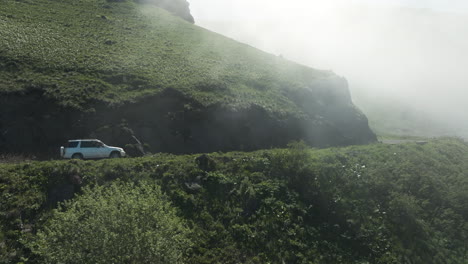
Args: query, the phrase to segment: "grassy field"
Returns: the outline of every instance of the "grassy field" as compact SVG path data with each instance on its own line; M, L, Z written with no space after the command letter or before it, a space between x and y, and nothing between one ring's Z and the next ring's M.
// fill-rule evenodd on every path
M285 94L288 90L307 89L313 80L333 76L331 72L319 71L295 64L195 26L152 5L137 4L130 1L110 3L104 0L56 1L43 0L33 1L22 1L4 0L0 8L0 31L2 35L0 42L0 94L26 92L36 89L43 90L47 97L57 101L64 106L85 110L92 103L98 102L116 106L156 94L167 88L174 88L192 97L204 105L220 104L235 108L243 108L253 105L259 105L270 111L292 113L299 112L298 108Z
M459 139L433 139L423 146L415 143L395 145L379 144L317 150L308 148L301 144L293 144L287 149L278 149L250 152L213 153L206 156L159 154L142 158L117 160L28 162L17 164L0 164L1 233L2 243L0 259L4 262L27 260L32 263L38 262L69 244L65 235L58 244L44 244L39 254L33 254L28 250L38 230L53 240L57 233L46 231L61 227L63 217L77 217L72 210L53 211L58 201L71 198L69 206L73 205L77 195L89 195L89 188L116 188L115 182L125 182L144 186L153 184L160 188L176 212L191 230L183 257L186 263L410 263L416 264L463 263L467 259L468 219L468 162L468 144ZM94 225L92 230L105 234L110 231L103 225ZM134 208L144 207L147 202L136 199ZM77 245L72 252L79 254L88 252ZM102 246L101 237L93 237L93 241ZM109 210L106 205L100 204L95 209ZM111 216L119 218L117 210ZM99 200L104 198L96 197L90 200ZM116 236L129 234L112 233Z

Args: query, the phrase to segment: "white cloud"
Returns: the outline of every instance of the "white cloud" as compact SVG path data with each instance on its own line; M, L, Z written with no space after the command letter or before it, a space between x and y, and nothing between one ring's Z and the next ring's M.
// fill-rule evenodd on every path
M401 4L445 10L455 9L466 10L467 3L461 1L409 0L365 1L323 0L295 0L277 2L264 0L239 0L235 1L213 0L191 0L192 8L198 24L271 53L281 54L287 58L315 68L330 69L348 79L355 99L361 102L375 98L393 98L424 110L437 119L453 123L468 124L468 106L466 102L468 95L468 15L444 13L427 10L402 8L388 8L385 4ZM372 5L362 4L371 1Z

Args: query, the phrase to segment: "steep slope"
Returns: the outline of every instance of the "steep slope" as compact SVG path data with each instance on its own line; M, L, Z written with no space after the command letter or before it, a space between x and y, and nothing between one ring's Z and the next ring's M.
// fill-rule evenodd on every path
M89 161L55 161L0 165L0 246L0 262L16 263L27 257L31 263L48 263L26 249L40 230L46 231L49 242L62 235L59 243L44 245L35 251L46 255L53 255L54 250L76 245L66 256L71 257L86 253L86 245L78 245L72 242L74 236L60 234L69 223L55 218L55 223L61 223L62 231L52 228L48 220L58 213L51 210L59 200L72 199L86 187L99 185L105 187L114 182L149 183L158 185L192 230L190 250L186 251L186 263L294 263L341 264L358 263L393 264L465 264L467 257L468 223L468 144L460 140L445 139L431 141L424 145L416 144L388 145L380 144L316 150L297 145L288 149L265 150L249 153L215 153L203 156L159 154L151 157L117 160ZM101 248L107 237L122 238L124 245L139 245L148 238L114 228L112 223L102 221L90 227L103 236L95 236L90 240ZM106 212L120 223L128 219L122 212L138 215L138 211L127 209L125 201L110 211L106 206L94 207L95 202L104 199L98 195L85 204L83 209L95 208L100 216ZM66 234L81 233L88 237L90 228L75 231L72 225ZM77 222L91 216L86 210L81 218L69 214L70 221ZM146 206L138 199L132 199L136 210ZM94 249L90 252L101 254L116 251L103 247L102 251ZM142 251L135 250L133 259L138 259ZM151 226L143 224L144 232L151 232ZM134 221L128 223L132 231L135 227ZM163 239L162 243L175 243ZM148 211L142 210L141 214L147 215Z
M346 81L330 72L314 70L265 53L188 23L153 4L140 4L132 1L110 2L102 0L60 1L20 1L6 0L0 8L0 147L5 152L37 151L42 152L46 149L56 152L56 147L69 138L98 137L109 143L122 145L134 143L132 136L139 138L154 151L182 152L253 149L284 145L292 139L302 139L314 146L323 146L367 143L376 140L369 128L366 117L352 104Z

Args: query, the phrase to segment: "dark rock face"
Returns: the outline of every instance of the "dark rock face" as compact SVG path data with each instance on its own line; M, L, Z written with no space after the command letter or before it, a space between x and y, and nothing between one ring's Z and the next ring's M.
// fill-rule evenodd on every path
M366 117L352 104L345 79L337 77L329 79L323 79L311 84L310 89L303 89L287 94L303 111L303 116L277 116L254 104L247 109L237 110L226 109L218 105L205 107L175 90L167 89L159 95L147 98L141 101L116 108L96 105L96 111L92 113L85 113L58 107L54 102L45 100L40 92L5 96L0 97L0 149L4 152L32 152L48 156L58 156L58 149L66 140L76 138L98 138L110 145L131 147L135 143L135 136L150 152L193 153L238 150L247 151L275 147L283 147L293 140L303 140L311 146L324 147L358 144L365 144L376 141L376 137L369 128Z
M312 145L321 146L363 144L373 142L377 140L375 134L370 130L366 116L358 109L353 104L346 79L337 76L333 76L325 79L319 79L310 84L310 90L299 91L292 95L291 99L299 105L308 116L308 122L304 123L306 134L304 136L305 140Z
M194 23L194 19L190 12L189 3L185 0L134 0L138 3L143 3L154 4L178 16L191 23Z

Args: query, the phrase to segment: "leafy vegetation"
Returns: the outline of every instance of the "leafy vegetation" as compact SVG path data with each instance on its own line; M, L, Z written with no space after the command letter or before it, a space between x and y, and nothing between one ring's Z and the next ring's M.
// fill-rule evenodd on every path
M34 253L44 257L47 263L180 263L185 250L190 247L190 242L187 238L188 231L176 215L175 211L157 186L140 182L138 184L124 183L118 181L106 186L97 186L91 189L85 187L83 194L72 200L65 202L64 206L54 211L42 230L38 232L34 241L29 244Z
M51 252L34 250L29 241L52 238L59 228L50 229L62 216L73 215L74 210L54 210L57 201L69 199L64 208L77 204L113 210L112 202L126 196L129 186L136 186L131 195L142 192L140 186L158 186L179 214L170 218L177 222L180 217L192 231L189 235L191 246L184 256L185 262L194 263L423 263L463 263L467 260L468 218L468 144L462 140L446 138L430 141L426 144L376 145L323 149L310 149L299 143L293 144L287 149L276 149L245 153L240 152L216 153L201 156L160 154L144 158L94 161L55 161L0 165L2 252L3 262L21 261L42 262ZM142 203L132 198L125 205L138 207L153 196L142 195ZM115 200L108 190L123 186L122 192L116 191ZM95 202L86 200L82 197L94 197ZM125 216L120 216L114 221L124 221ZM108 207L99 203L109 200ZM64 243L72 238L62 237ZM90 190L98 190L94 195Z

